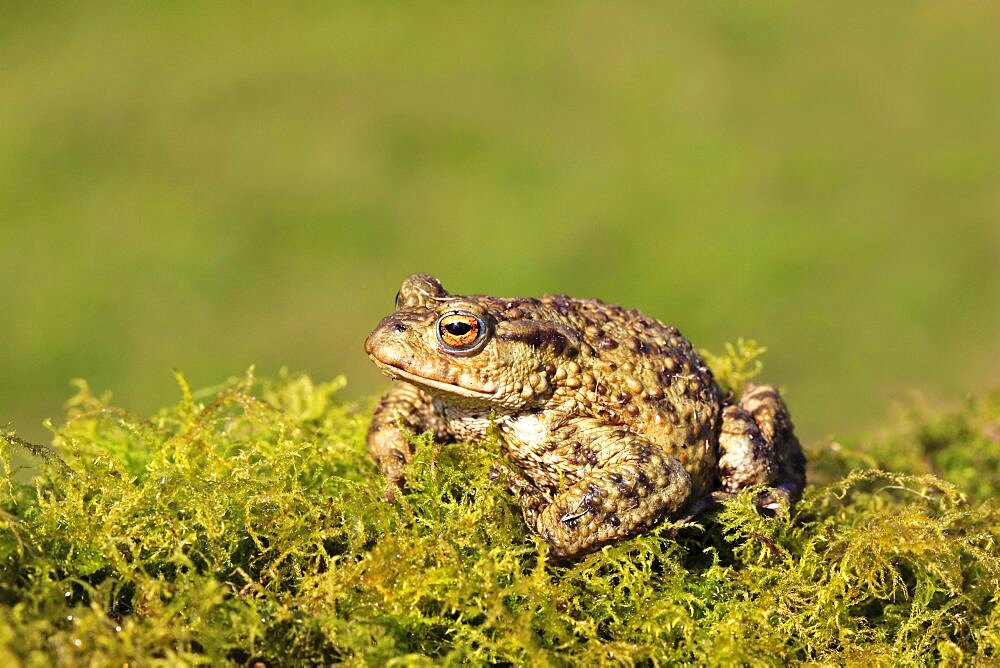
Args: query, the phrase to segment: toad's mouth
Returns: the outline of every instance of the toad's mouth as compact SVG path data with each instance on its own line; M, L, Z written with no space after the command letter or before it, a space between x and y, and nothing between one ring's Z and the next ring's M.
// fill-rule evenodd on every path
M462 379L456 379L456 383L427 377L399 364L392 364L379 359L373 355L369 354L370 359L386 374L394 380L401 380L436 391L452 395L458 395L471 398L488 400L494 398L495 390L473 387L457 384Z

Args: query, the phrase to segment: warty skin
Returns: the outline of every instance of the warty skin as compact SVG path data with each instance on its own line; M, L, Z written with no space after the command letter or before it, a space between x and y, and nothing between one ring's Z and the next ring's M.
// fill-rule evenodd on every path
M636 311L594 300L547 295L540 298L498 298L482 295L450 295L434 277L415 273L402 283L394 312L384 318L366 340L365 350L382 371L398 382L378 402L367 437L369 452L388 481L389 499L405 479L406 464L412 453L406 433L431 432L439 442L484 439L492 415L512 466L498 466L498 476L518 499L527 524L549 543L554 557L573 557L645 530L664 517L674 517L758 482L772 489L758 499L762 506L796 501L805 483L805 461L785 404L774 386L749 386L738 401L722 395L702 358L678 330Z

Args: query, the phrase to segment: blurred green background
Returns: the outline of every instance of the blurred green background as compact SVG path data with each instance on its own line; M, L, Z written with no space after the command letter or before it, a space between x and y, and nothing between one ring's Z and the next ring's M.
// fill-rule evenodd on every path
M169 369L179 367L196 387L215 383L254 364L267 375L284 366L325 377L345 372L352 396L368 396L386 385L362 353L361 341L390 308L400 280L414 270L433 272L453 291L514 295L562 292L632 305L677 326L699 345L715 349L743 335L769 346L764 377L784 387L805 437L857 432L885 412L889 400L920 388L950 400L1000 380L1000 4L994 2L744 3L1 3L0 23L0 418L30 438L44 438L43 417L60 413L73 376L113 391L118 403L144 413L180 396Z

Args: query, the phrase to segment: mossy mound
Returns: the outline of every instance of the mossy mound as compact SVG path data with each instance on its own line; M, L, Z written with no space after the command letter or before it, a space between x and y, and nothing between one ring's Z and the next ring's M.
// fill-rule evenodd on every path
M113 407L83 387L55 432L53 451L21 444L12 435L0 440L6 476L0 480L0 665L329 664L435 664L445 662L551 664L862 662L868 664L1000 661L1000 510L999 506L1000 395L983 398L952 412L929 415L910 412L877 440L856 445L827 444L810 453L813 482L791 517L762 518L747 493L690 526L670 524L570 563L548 563L545 543L526 530L515 503L488 479L497 444L439 446L421 438L409 485L394 505L383 502L383 483L363 451L370 406L338 402L342 380L319 384L303 376L284 376L275 382L243 378L199 396L190 394L182 380L183 401L147 420ZM33 450L33 479L16 470L25 450Z

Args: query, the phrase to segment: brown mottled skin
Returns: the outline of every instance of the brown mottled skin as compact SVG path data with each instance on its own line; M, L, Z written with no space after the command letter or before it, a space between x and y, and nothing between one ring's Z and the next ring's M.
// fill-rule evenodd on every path
M701 356L676 329L635 311L597 301L546 295L539 299L449 295L434 277L414 273L400 287L395 311L383 319L365 342L366 353L387 375L399 381L379 401L367 436L369 452L389 481L388 498L403 481L411 450L405 433L432 432L439 441L483 439L492 416L513 465L498 470L522 506L526 522L551 545L554 556L572 557L645 530L664 517L677 516L752 484L763 483L774 489L759 498L761 505L775 506L777 498L796 501L805 483L804 459L787 410L775 387L750 385L736 404L722 396Z

